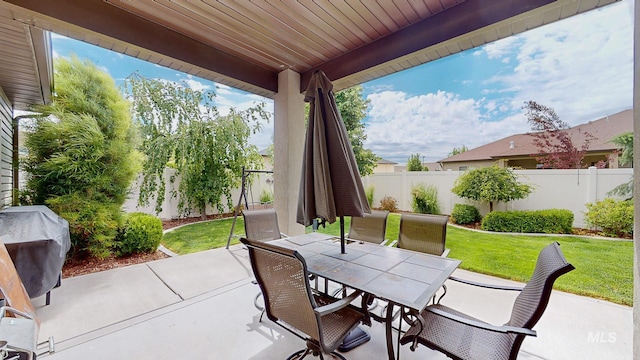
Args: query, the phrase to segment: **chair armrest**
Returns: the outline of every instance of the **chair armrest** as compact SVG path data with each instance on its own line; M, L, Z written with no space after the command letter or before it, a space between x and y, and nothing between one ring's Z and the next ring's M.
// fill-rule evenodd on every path
M315 308L314 312L321 316L327 315L343 308L347 306L363 293L360 291L356 291L348 296L332 303L322 306Z
M428 307L425 310L437 315L451 320L460 323L473 327L495 332L506 333L511 333L537 337L537 332L531 329L509 326L501 325L503 326L498 326L483 322L459 316L436 308Z
M522 291L523 287L513 286L507 286L491 284L482 283L464 279L451 276L448 279L458 282L479 287L487 288L492 289L512 291Z

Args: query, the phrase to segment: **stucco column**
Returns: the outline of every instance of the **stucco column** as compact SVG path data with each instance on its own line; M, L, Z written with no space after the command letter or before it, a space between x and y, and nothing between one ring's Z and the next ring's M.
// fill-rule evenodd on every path
M278 74L278 92L274 97L274 205L278 214L279 226L281 231L289 235L304 234L304 227L296 223L297 205L302 163L305 127L304 118L304 98L300 91L300 74L291 70L285 70Z
M640 242L639 238L640 232L640 194L640 92L640 62L639 58L640 54L640 7L636 3L634 11L634 64L633 105L634 141L634 158L633 162L634 184L634 259L633 263L634 285L633 328L633 359L640 359L640 265L638 259L640 252Z

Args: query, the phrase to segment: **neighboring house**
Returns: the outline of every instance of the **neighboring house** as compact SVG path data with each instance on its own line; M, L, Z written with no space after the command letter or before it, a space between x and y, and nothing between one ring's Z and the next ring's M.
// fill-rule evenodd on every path
M262 156L263 162L264 170L273 170L273 169L272 148L270 151L270 148L266 148L260 151L260 155Z
M0 49L4 49L0 58L0 208L10 205L12 201L12 188L17 187L18 175L18 169L12 165L17 162L18 146L18 132L16 131L18 119L16 111L26 111L31 104L41 104L50 102L52 93L53 73L50 33L14 20L15 15L9 10L2 7L0 11Z
M422 165L427 167L429 171L441 171L442 169L441 164L437 162L423 162ZM406 165L398 165L394 166L394 172L401 172L406 171Z
M502 167L517 167L525 169L534 169L539 168L539 164L536 160L536 155L539 151L533 142L533 137L528 134L516 134L441 160L442 170L463 170L496 164ZM607 168L619 168L617 148L611 141L614 137L624 133L633 131L633 111L629 109L603 118L573 127L567 130L571 133L574 146L580 148L584 142L584 132L589 133L595 137L589 146L583 162L588 166L596 165L599 161L607 161Z
M394 166L398 164L397 163L393 161L380 158L377 163L377 166L374 168L373 173L377 173L394 172Z

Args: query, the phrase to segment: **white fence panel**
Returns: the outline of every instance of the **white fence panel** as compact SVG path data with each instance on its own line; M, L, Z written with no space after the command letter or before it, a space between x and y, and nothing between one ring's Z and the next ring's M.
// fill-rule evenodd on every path
M511 202L494 204L494 210L534 210L555 208L568 209L574 213L574 227L585 227L584 218L585 204L604 199L613 188L630 180L634 169L602 169L590 168L577 170L514 170L519 180L534 186L534 191L525 199ZM458 197L451 192L454 182L464 172L458 171L430 171L426 172L401 172L372 174L363 178L364 187L374 186L374 197L373 206L378 207L383 197L390 196L397 200L399 210L412 211L411 187L421 183L435 186L438 190L442 213L450 214L455 203L471 203L477 207L483 215L489 212L489 204L476 204ZM263 190L273 192L273 174L254 174L255 179L252 185L247 187L247 195L249 203L258 203ZM163 210L158 216L163 219L178 218L178 199L171 198L168 184ZM128 212L138 211L154 214L153 206L137 207L138 191L138 183L133 186L129 200L124 204L124 210ZM240 195L240 188L232 191L232 204L236 205ZM216 214L218 210L207 208L207 214ZM167 169L165 175L167 179L173 170ZM200 216L195 211L191 216ZM225 213L233 210L225 208Z
M634 169L602 169L590 168L577 170L514 170L519 180L534 186L534 191L525 199L511 202L494 204L494 210L534 210L555 208L568 209L574 213L574 227L585 227L584 218L585 204L604 199L613 188L630 180ZM381 198L388 195L396 199L400 210L408 211L412 210L411 187L419 183L437 186L442 213L449 214L456 203L469 203L477 206L483 215L489 212L489 204L477 204L458 197L450 191L455 181L463 172L457 171L435 172L411 172L374 174L363 178L364 186L374 186L374 207L379 206Z
M175 173L175 169L166 168L164 174L167 184L166 183L165 199L162 206L162 210L157 216L162 219L174 219L180 216L178 208L179 199L171 196L171 188L177 189L181 177L177 177L173 185L169 182L169 177ZM264 173L252 175L254 179L252 183L247 185L247 200L250 207L259 202L263 190L273 194L273 178L272 174ZM141 175L131 188L129 197L123 206L124 212L142 212L155 215L155 199L152 200L148 206L138 206L138 199L140 191ZM231 191L233 207L237 205L240 196L241 188L239 187ZM206 210L206 215L218 213L217 209L208 206ZM189 216L200 216L200 212L194 209ZM230 212L233 210L224 205L224 212ZM226 198L223 197L222 203L226 205Z

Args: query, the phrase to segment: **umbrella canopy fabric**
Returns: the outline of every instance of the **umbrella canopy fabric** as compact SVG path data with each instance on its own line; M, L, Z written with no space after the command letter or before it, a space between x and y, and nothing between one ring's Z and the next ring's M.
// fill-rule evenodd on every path
M309 117L304 149L300 190L298 203L297 222L306 226L311 225L314 218L321 218L331 223L335 222L337 216L355 216L362 217L366 213L371 213L366 197L346 128L336 104L332 89L333 85L322 71L316 71L312 76L305 94L305 101L310 103Z

